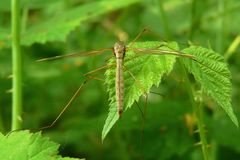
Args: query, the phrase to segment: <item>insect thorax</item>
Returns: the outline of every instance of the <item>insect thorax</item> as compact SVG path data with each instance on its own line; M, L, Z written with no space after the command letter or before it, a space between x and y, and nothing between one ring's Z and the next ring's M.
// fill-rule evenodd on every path
M125 44L121 41L117 42L114 44L114 54L117 59L123 59L124 58L126 49Z

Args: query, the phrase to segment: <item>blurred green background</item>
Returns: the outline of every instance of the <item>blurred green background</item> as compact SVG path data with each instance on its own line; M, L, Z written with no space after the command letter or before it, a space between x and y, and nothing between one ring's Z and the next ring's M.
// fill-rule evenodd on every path
M83 74L95 69L105 64L110 54L106 53L95 57L82 57L37 63L36 59L70 53L76 51L84 51L110 47L121 37L129 44L143 28L148 28L153 32L144 34L139 41L160 40L159 36L169 41L176 41L184 44L190 41L195 44L212 48L224 56L228 62L232 75L233 91L232 102L235 112L239 118L240 60L239 50L240 32L240 0L234 0L117 0L100 1L88 0L22 0L21 5L22 17L21 21L22 31L22 49L24 65L23 69L23 122L24 128L38 128L50 124L58 114L84 80ZM43 131L44 135L61 144L61 155L91 159L117 159L121 160L130 159L140 159L179 160L202 160L201 147L193 145L199 142L198 135L193 132L196 128L191 106L177 66L175 66L174 72L164 78L159 88L152 87L152 90L164 95L150 94L147 104L146 120L144 121L136 104L128 112L124 113L121 119L114 127L102 144L101 139L101 131L108 112L108 97L104 83L96 80L89 81L82 90L79 96L54 127ZM240 156L240 132L221 109L212 100L205 97L205 106L204 114L210 153L213 160L237 160ZM11 118L11 96L9 92L11 88L11 69L10 0L0 0L0 131L6 133L10 130ZM145 99L141 99L139 105L143 108ZM100 72L97 77L104 78L104 72Z

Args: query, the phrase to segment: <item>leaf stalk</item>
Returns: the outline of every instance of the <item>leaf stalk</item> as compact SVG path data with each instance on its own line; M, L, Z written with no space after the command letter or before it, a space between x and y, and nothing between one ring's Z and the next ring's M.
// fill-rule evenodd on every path
M201 143L202 152L203 154L204 160L209 160L209 156L208 149L207 139L205 133L204 125L203 116L202 104L201 103L199 104L195 101L194 97L194 93L192 88L191 83L189 79L185 68L181 60L179 60L180 64L181 71L182 71L185 82L185 88L186 88L189 95L189 96L194 113L196 117L198 130L199 131L199 135Z

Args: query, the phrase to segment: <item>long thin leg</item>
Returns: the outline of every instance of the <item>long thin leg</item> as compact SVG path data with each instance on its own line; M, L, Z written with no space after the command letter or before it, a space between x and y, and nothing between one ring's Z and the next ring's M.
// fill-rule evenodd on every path
M110 67L110 65L105 65L103 66L98 68L94 70L88 72L83 75L83 76L87 76L96 72L101 71L101 70L106 69Z
M142 117L144 117L144 113L139 105L137 101L135 101L135 103L137 106L140 112Z
M146 120L147 108L148 95L146 95L145 98L144 109L143 114L143 118L141 128L141 132L140 143L140 147L141 159L144 159L144 153L143 155L144 151L143 153L144 139L144 132Z
M50 125L46 126L36 129L31 129L29 130L35 131L42 130L50 128L56 124L56 123L64 113L71 105L72 103L78 95L80 92L82 88L91 78L97 80L102 80L100 79L92 76L88 76L90 75L91 72L91 74L97 72L106 68L108 66L104 66L104 67L99 68L101 69L97 69L93 71L91 71L87 73L86 73L85 77L88 79L84 80L84 81L77 90L68 102L63 108L60 113L59 113L57 117ZM13 132L24 130L26 129L17 129L19 130L15 130L8 133L7 135L9 135Z
M87 82L87 80L85 80L80 86L74 94L69 101L64 107L58 115L56 119L49 125L44 127L39 128L38 130L42 130L50 128L56 124L56 123L63 114L68 108L72 103L78 95L80 92L82 88Z
M144 28L136 37L132 42L130 46L128 47L131 48L132 48L133 44L143 35L146 31L157 37L159 39L165 42L169 42L161 36L154 32L148 28ZM161 46L155 47L158 48L162 46L165 46L163 45L159 45ZM168 47L168 48L173 50L173 49L169 47L167 46L165 47Z
M112 58L116 56L112 55L110 56L109 56L104 60L106 64L107 62L108 61Z
M145 99L144 112L144 120L146 120L147 108L148 95L146 95Z
M104 82L104 79L98 78L99 77L89 76L90 75L86 76L87 78L96 80Z
M85 80L84 81L80 86L76 92L74 94L69 101L64 107L57 117L50 125L43 127L42 127L37 130L41 130L45 129L50 128L56 124L56 123L63 114L72 103L78 95L84 85L88 82L89 78L95 79L96 80L100 80L101 82L101 79L91 76L89 76L90 74L94 74L92 73L98 72L106 68L107 67L109 66L105 66L101 67L95 70L89 72L83 75L88 78Z
M141 153L143 153L142 150L143 143L144 133L145 122L146 118L147 104L148 96L145 90L142 86L141 84L135 77L131 72L132 71L129 71L124 65L124 67L131 76L138 84L144 93L145 101L144 107L144 111L142 111L140 107L136 101L135 102L137 105L140 111L143 118L143 120L141 128L141 132L140 147ZM143 154L142 157L143 159Z
M56 119L55 117L55 120L49 125L39 128L35 129L37 128L29 129L30 130L35 131L42 130L50 128L56 124L56 123L67 109L72 103L78 95L82 88L87 82L87 80L85 80L80 86L68 102L61 111L58 115ZM14 132L23 130L27 130L25 129L17 129L19 130L14 130L8 133L7 135L9 135Z
M145 28L139 33L138 34L135 38L131 43L129 47L129 48L133 48L132 47L137 40L149 29Z
M168 54L173 55L180 56L192 59L196 61L195 56L189 54L185 54L170 47L165 45L160 45L156 47L150 49L142 48L132 48L132 47L137 40L138 39L142 36L143 33L147 31L152 33L154 33L147 28L144 28L136 37L132 42L129 47L128 46L126 50L132 50L136 53L144 54L144 53L146 54L147 52L151 54ZM168 48L172 50L173 51L162 50L157 48L163 47L161 46L166 46ZM168 41L164 40L161 36L160 39L161 39L165 42L166 42Z
M137 105L141 113L143 119L141 127L141 132L140 143L140 147L141 159L144 159L143 150L142 152L143 148L142 148L144 145L144 131L146 119L147 110L147 106L148 96L146 92L142 86L141 85L141 84L131 72L132 71L129 71L124 65L124 69L126 69L126 70L134 80L138 83L145 94L144 93L145 100L144 107L144 111L142 111L139 105L135 100L135 102ZM155 92L149 92L151 93L158 94Z
M136 82L144 93L145 97L147 94L144 88L141 84L139 80L138 81L134 75L133 75L131 71L127 69L128 68L123 65L124 68L129 74Z
M162 93L154 92L155 91L150 91L150 93L154 94L164 97L166 96Z
M147 94L143 87L138 79L136 79L136 78L131 71L127 69L127 67L123 65L124 68L129 74L138 84L139 86L145 94L145 98ZM150 93L162 96L164 97L165 95L164 94L152 91L148 92Z

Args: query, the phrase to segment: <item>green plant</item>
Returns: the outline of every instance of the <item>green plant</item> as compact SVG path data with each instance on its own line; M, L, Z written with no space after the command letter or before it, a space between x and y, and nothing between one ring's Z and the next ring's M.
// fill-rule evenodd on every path
M19 0L12 0L11 5L12 3L12 9L11 7L12 13L12 38L12 71L13 69L12 76L12 130L16 130L21 128L22 118L21 120L22 108L22 57L20 47L20 15L19 4Z
M62 160L81 160L77 158L62 157L58 155L58 151L59 145L53 142L49 141L49 139L42 136L41 133L29 133L29 131L20 131L18 132L14 132L7 136L5 136L0 133L0 154L2 159L7 160L22 160L26 159L39 160L43 159Z
M158 49L178 50L177 51L195 56L195 60L187 58L182 58L180 55L182 69L184 72L183 74L187 83L186 88L189 92L190 99L195 116L196 115L200 138L203 150L204 158L208 160L207 141L205 135L202 107L197 105L199 105L187 74L190 73L194 76L196 81L200 84L203 92L208 95L221 106L228 115L234 124L238 127L238 122L237 118L233 112L231 105L231 84L230 80L231 74L227 67L227 64L221 56L212 50L198 46L191 46L182 50L180 50L176 42L172 42L165 44L167 46ZM126 71L124 75L125 83L124 81L125 91L125 97L124 102L125 110L129 109L133 105L134 101L138 101L141 96L149 92L152 85L158 86L161 81L162 76L165 74L169 74L173 68L176 56L168 55L152 55L150 50L149 53L143 56L139 56L125 64L126 68L135 76L135 79ZM108 87L110 106L108 117L105 123L102 134L102 138L103 140L109 131L119 118L116 105L115 86L115 69L109 69L106 73L106 82ZM137 48L152 48L163 45L162 43L154 42L138 42L133 46ZM126 53L126 61L137 55L135 55L131 50ZM109 66L113 65L114 59L109 62Z
M22 19L19 13L14 17L19 16L16 24L17 34L12 35L10 29L10 1L0 0L0 62L0 105L1 109L0 124L0 130L4 133L9 130L11 114L10 110L11 100L5 92L11 88L9 80L5 78L12 74L10 51L12 40L16 40L13 49L17 56L13 56L14 66L23 71L14 72L16 85L11 90L15 96L13 112L13 128L34 128L44 126L51 122L59 112L60 106L65 104L76 88L84 79L81 75L100 66L104 61L105 55L92 58L79 58L48 63L35 63L36 59L70 52L77 49L83 51L96 49L110 46L117 40L113 35L125 34L130 39L144 27L148 27L159 35L178 42L168 42L160 49L181 51L180 52L194 55L200 63L186 58L166 55L142 55L136 58L131 51L126 53L125 84L125 106L126 111L120 121L116 113L114 80L115 72L113 68L106 71L106 84L109 90L110 110L106 121L106 114L108 105L102 83L89 82L81 92L79 98L58 123L51 129L44 132L54 140L63 145L64 154L80 156L85 155L90 159L140 159L141 154L145 154L146 159L185 159L201 159L201 154L206 159L233 159L239 157L238 130L230 125L230 120L222 115L222 110L215 106L219 104L237 126L237 120L231 109L231 88L233 88L233 106L238 106L239 102L237 88L239 88L238 57L239 43L239 4L237 0L223 1L178 1L174 0L164 1L151 1L131 0L111 1L105 0L97 1L54 0L50 1L44 0L21 1ZM138 142L134 141L141 131L141 117L135 106L131 107L133 102L139 100L141 95L145 95L151 86L158 86L161 82L161 87L152 89L165 92L168 96L151 99L153 95L150 95L147 104L148 111L145 120L143 147L139 150ZM150 48L163 42L151 42L156 39L151 33L141 38L143 42L136 43L135 47ZM194 112L197 122L192 126L200 137L187 133L191 128L185 124L184 116ZM177 47L181 41L189 41L199 45L182 48ZM231 65L229 67L232 73L232 81L226 63L221 56L214 51L224 56ZM203 155L198 147L192 147L194 143L198 142L199 137ZM23 92L23 110L21 106L21 87L24 87ZM107 138L101 143L100 135L102 130L102 140L111 131ZM19 29L19 18L21 18L21 35ZM23 55L19 54L20 42ZM114 64L115 59L111 59L109 65ZM207 41L210 47L206 48L198 46L206 46ZM21 67L21 58L24 58L24 63ZM9 144L4 139L1 144ZM155 60L162 63L153 64ZM128 71L132 72L134 76L130 76ZM212 103L209 97L217 103ZM19 138L15 143L20 143ZM104 129L100 129L104 123ZM67 148L73 148L70 152ZM90 96L92 101L88 102ZM20 121L23 116L23 123ZM135 77L138 82L134 81ZM19 135L23 135L20 131Z

